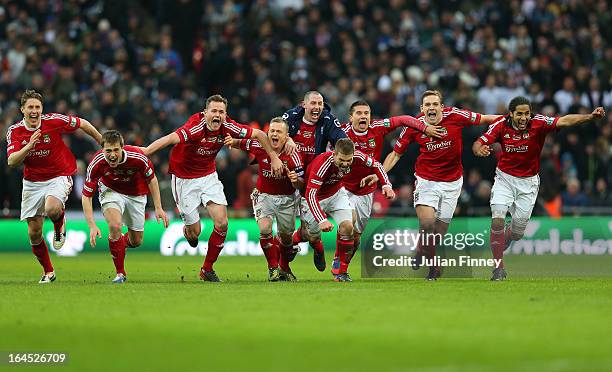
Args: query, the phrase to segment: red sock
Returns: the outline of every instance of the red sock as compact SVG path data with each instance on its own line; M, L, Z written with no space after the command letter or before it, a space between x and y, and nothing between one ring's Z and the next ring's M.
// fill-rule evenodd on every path
M492 229L490 235L490 243L493 256L494 259L503 259L503 254L505 243L505 234L503 230L496 231ZM504 268L504 264L502 260L498 268Z
M360 245L360 237L359 239L355 238L353 242L353 248L351 253L348 258L348 263L350 263L355 254L358 249Z
M279 261L280 269L283 271L287 272L291 272L290 266L289 265L293 249L293 245L287 246L283 245L281 241L277 238L274 238L275 242L279 249L280 260Z
M124 268L124 264L126 252L126 248L125 243L123 237L116 240L111 240L109 236L109 246L110 250L116 270L117 274L121 273L122 274L127 275Z
M353 237L342 237L337 234L337 249L339 257L340 265L339 273L346 273L348 270L348 266L350 262L349 256L351 255L353 248Z
M60 216L59 216L57 220L52 220L52 221L54 225L54 230L56 231L60 231L61 228L63 223L64 217L64 212L63 210Z
M313 249L314 250L320 253L323 253L324 250L321 239L319 239L313 244L314 243L310 243L310 245Z
M274 244L273 237L272 233L266 235L262 234L260 236L260 244L268 264L268 268L274 268L278 267L278 260L276 252L276 245Z
M124 241L124 246L127 248L137 248L131 242L129 238L129 233L126 232L123 236L122 234L122 238Z
M297 245L302 242L306 242L307 240L302 237L302 227L299 227L297 231L295 231L292 237L293 243L293 245Z
M224 246L224 242L226 237L227 230L223 231L220 231L214 228L209 238L208 243L208 249L203 266L205 271L213 271L213 265L216 261Z
M40 243L36 244L32 244L32 251L36 257L46 273L54 271L50 258L47 245L43 237Z

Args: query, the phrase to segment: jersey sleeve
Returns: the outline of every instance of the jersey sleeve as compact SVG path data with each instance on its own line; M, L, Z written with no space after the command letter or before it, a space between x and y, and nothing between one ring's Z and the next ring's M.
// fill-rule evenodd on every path
M501 133L504 127L506 121L506 117L502 117L489 125L486 132L485 132L477 139L480 143L485 145L489 145L496 142L500 142Z
M300 153L297 151L293 151L295 152L291 155L290 160L288 163L288 167L290 171L295 171L298 177L304 177L304 173L305 173L303 164L301 158Z
M155 176L154 167L150 159L147 158L147 163L143 168L144 175L147 182L150 182Z
M200 114L194 114L180 127L175 131L179 137L180 143L191 142L199 142L202 138L204 134L204 128L205 122L203 118L200 118Z
M414 141L414 137L417 132L412 129L408 128L404 128L400 134L394 146L393 151L401 155L405 152L409 144Z
M22 149L23 145L22 144L19 140L18 137L14 136L14 134L13 129L9 127L7 131L6 137L7 143L7 158L12 154Z
M482 117L480 113L478 113L453 107L451 110L451 114L453 117L454 121L462 123L465 126L473 126L480 125L481 119Z
M557 124L559 117L551 117L539 114L537 114L531 119L538 124L537 129L538 127L539 132L545 135L558 129Z
M354 160L357 163L367 168L371 168L377 176L380 181L383 187L384 186L392 187L391 183L386 172L385 172L384 168L381 163L375 160L375 159L360 151L355 151Z
M46 124L58 128L63 133L70 133L76 131L80 127L81 123L81 119L78 117L55 113L43 115L41 119L46 120Z
M317 157L311 165L310 176L308 180L305 193L305 197L309 208L317 223L320 223L328 219L318 200L318 193L320 188L323 184L323 182L331 166L331 162L333 162L333 158L327 157Z
M87 169L85 178L83 186L82 194L87 197L92 197L95 192L97 188L98 182L101 177L100 169L100 164L105 161L103 153L98 153L94 155L94 156Z
M392 131L398 128L405 127L411 128L420 132L424 133L427 126L425 123L411 116L407 115L403 115L401 116L397 116L386 119L383 120L383 127L386 128L386 133L390 133Z
M227 134L234 138L243 139L247 139L252 137L253 133L253 128L237 122L227 117L226 121L223 125Z

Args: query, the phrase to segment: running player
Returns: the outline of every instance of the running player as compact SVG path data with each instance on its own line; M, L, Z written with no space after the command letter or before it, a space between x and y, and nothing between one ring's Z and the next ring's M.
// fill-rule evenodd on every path
M463 179L463 171L461 159L463 145L462 140L462 130L465 126L480 125L486 125L491 123L500 115L485 115L452 107L446 108L442 103L442 96L440 92L435 90L428 90L422 95L421 114L416 118L425 124L441 126L447 134L439 139L433 138L409 128L403 130L394 147L394 151L389 154L383 163L386 171L392 169L411 142L417 142L420 146L420 153L416 160L414 202L421 232L425 237L442 236L446 233L454 212L461 191ZM424 253L432 259L435 255L435 239L425 239L424 244L417 247L414 269L418 269L418 265L421 261L421 257ZM436 280L440 275L439 267L431 266L427 276L427 280Z
M215 157L223 146L226 135L241 139L257 139L262 147L270 157L271 169L274 174L280 174L283 168L282 162L271 147L267 135L263 132L235 122L227 117L227 99L219 95L213 95L207 99L204 111L192 115L186 123L175 131L151 143L144 151L145 155L149 156L159 150L171 145L175 145L170 154L169 171L172 175L172 190L177 207L185 224L183 232L189 244L193 247L197 247L201 228L198 206L205 205L213 221L214 227L208 241L208 248L205 260L200 271L200 278L205 281L217 282L221 281L213 269L213 265L221 252L226 237L228 221L227 216L227 204L222 184L217 177Z
M347 192L343 185L343 178L356 167L366 167L374 171L377 176L381 181L383 194L389 199L394 198L394 193L385 171L380 163L371 157L359 151L355 151L353 142L347 138L336 141L335 150L318 155L308 168L306 173L307 185L305 192L305 201L302 201L301 208L302 221L307 229L308 237L310 241L320 240L321 231L328 232L333 230L333 225L328 221L326 213L330 214L338 225L336 249L338 253L339 268L333 272L335 281L351 281L348 271L348 267L354 246L353 241L353 211Z
M295 229L295 222L299 199L295 192L303 188L304 171L299 154L296 150L292 155L285 154L285 145L288 138L288 123L280 117L275 117L269 122L268 137L272 147L284 165L283 173L275 176L270 169L270 157L263 149L257 140L240 140L227 136L225 144L248 152L255 157L259 166L257 185L251 196L253 204L254 213L260 232L260 244L267 260L269 272L269 281L290 280L296 279L289 266L289 256L293 253L292 235ZM273 219L276 219L278 236L274 238L272 229ZM284 255L283 264L279 271L279 255Z
M27 220L29 238L33 252L43 268L43 274L39 282L43 284L53 282L56 277L42 232L44 216L48 216L54 225L53 248L57 250L61 249L66 239L65 203L72 189L72 176L76 171L76 159L62 139L63 134L73 133L79 128L99 143L102 135L86 120L78 117L54 113L43 115L43 96L34 90L26 90L21 97L20 103L23 119L7 129L7 149L8 165L12 167L24 163L24 168L21 213L20 220Z
M153 165L140 149L134 146L124 145L124 140L121 134L114 129L103 133L101 143L102 149L95 153L88 167L82 194L82 203L84 214L90 230L90 245L95 248L97 237L101 237L101 233L95 222L93 214L92 197L99 184L99 199L102 210L109 229L108 241L110 250L116 270L116 276L111 283L120 284L124 283L127 279L124 263L126 252L126 247L133 248L140 246L143 239L147 195L150 190L153 200L157 222L163 221L164 227L168 227L168 220L162 207L158 181L155 175ZM122 235L122 227L124 223L128 227L128 232Z
M560 117L550 117L532 113L531 103L526 97L519 96L512 99L509 105L509 114L499 118L490 125L488 129L473 145L474 155L485 157L491 153L490 144L497 142L501 144L501 154L499 158L490 200L492 215L490 242L494 259L502 260L504 250L508 248L512 242L522 238L537 198L539 187L539 178L540 158L546 135L561 128L574 126L601 119L606 115L603 107L598 107L590 114L571 114ZM493 271L491 280L504 280L507 276L503 260ZM508 225L504 227L505 217L509 210L512 219Z

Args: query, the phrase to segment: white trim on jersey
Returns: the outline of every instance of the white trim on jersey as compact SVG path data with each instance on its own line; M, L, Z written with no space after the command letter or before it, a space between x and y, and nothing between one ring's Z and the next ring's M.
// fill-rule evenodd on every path
M105 160L105 156L102 152L94 157L87 168L86 177L86 182L91 180L91 174L94 168L101 160Z
M319 178L323 178L325 174L333 162L333 155L332 155L328 157L322 165L321 167L316 174Z

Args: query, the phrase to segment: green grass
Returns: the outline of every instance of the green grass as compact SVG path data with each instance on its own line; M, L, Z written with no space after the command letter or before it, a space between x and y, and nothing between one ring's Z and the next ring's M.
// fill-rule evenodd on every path
M610 335L610 311L612 303L612 257L508 257L510 281L490 283L487 272L474 279L450 279L428 282L421 279L361 280L357 274L353 283L334 283L329 273L316 272L309 257L298 257L293 266L300 283L267 283L263 257L221 257L215 269L226 282L220 284L204 283L196 279L201 257L162 257L154 253L130 253L127 258L128 284L121 286L111 286L112 262L107 254L89 254L74 258L53 257L59 280L47 286L38 285L39 267L31 254L0 254L0 351L61 351L69 353L69 364L61 370L232 370L284 370L393 371L410 370L441 371L475 371L502 370L540 371L612 370L612 339Z

